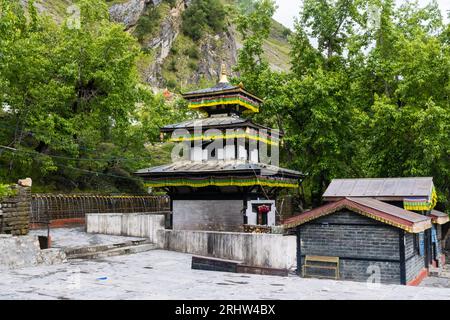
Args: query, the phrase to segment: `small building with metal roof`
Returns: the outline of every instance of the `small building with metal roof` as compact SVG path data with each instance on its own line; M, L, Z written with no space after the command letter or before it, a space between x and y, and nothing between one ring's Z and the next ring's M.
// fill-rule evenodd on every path
M346 280L417 285L428 273L430 268L441 267L445 262L445 257L442 253L441 226L449 222L449 215L433 209L437 200L432 178L385 178L381 179L337 179L332 181L323 196L327 204L282 221L285 229L295 231L297 238L297 270L303 276L333 277Z

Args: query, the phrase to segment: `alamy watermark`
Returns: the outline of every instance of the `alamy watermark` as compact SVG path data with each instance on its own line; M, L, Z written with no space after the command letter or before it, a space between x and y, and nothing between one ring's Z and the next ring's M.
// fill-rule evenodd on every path
M72 6L67 7L66 12L68 15L67 22L67 27L72 30L76 29L77 30L81 28L81 11L79 6L75 5L70 5Z
M373 289L378 288L381 286L381 270L380 266L374 264L370 264L366 270L366 274L369 274L369 277L368 277L366 282L368 287L369 288Z
M368 9L367 29L373 31L375 31L379 29L381 25L381 7L377 6L373 4L369 4Z

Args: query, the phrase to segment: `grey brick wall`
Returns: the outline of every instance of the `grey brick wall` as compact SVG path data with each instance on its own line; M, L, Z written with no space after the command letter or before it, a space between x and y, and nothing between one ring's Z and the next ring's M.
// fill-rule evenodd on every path
M425 256L421 256L417 250L414 245L414 234L406 233L405 236L405 248L406 270L406 281L409 282L415 279L419 273L425 266Z
M380 270L380 279L382 283L400 283L399 242L399 236L398 229L349 211L343 211L317 219L301 226L301 255L310 255L337 256L341 258L340 271L341 279L360 281L365 281L371 276L369 266L378 266ZM391 260L389 261L376 261L378 260Z
M354 213L346 212L340 212L330 216L322 217L302 226L301 230L302 248L302 254L309 254L351 257L398 260L399 258L399 246L398 233L397 229L377 222ZM333 225L332 223L346 223L347 225ZM322 223L329 223L328 225L319 225ZM359 225L348 225L352 223Z
M173 226L174 230L187 230L210 231L241 231L243 227L243 200L238 200L173 200Z

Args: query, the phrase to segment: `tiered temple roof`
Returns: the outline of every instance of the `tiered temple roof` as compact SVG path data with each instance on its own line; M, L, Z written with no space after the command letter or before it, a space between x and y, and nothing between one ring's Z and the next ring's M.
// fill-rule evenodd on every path
M182 96L189 102L189 108L202 111L209 116L204 118L185 121L181 123L168 125L160 129L163 134L170 135L169 141L184 143L189 150L191 158L161 166L140 170L134 174L145 178L148 187L171 188L233 187L250 187L254 186L276 188L297 188L305 175L297 171L285 169L272 165L261 163L260 144L278 148L280 134L267 127L257 124L241 116L258 112L263 100L246 91L242 85L235 86L229 83L224 66L222 66L222 73L220 81L215 87L189 92ZM216 157L205 156L210 150L206 149L208 145L219 140L227 144L219 150L215 150Z

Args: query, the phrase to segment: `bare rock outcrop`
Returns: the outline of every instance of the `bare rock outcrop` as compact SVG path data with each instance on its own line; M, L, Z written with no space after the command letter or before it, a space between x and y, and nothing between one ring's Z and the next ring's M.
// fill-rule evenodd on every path
M230 68L236 65L237 61L237 46L234 28L230 25L225 31L219 34L206 36L201 42L200 46L201 56L198 70L191 77L189 82L198 84L202 78L210 79L213 80L218 79L221 65L223 63Z
M112 21L123 23L127 29L135 25L144 11L147 5L153 5L155 6L160 4L162 0L130 0L130 1L123 3L118 4L111 6L109 10L110 16Z

